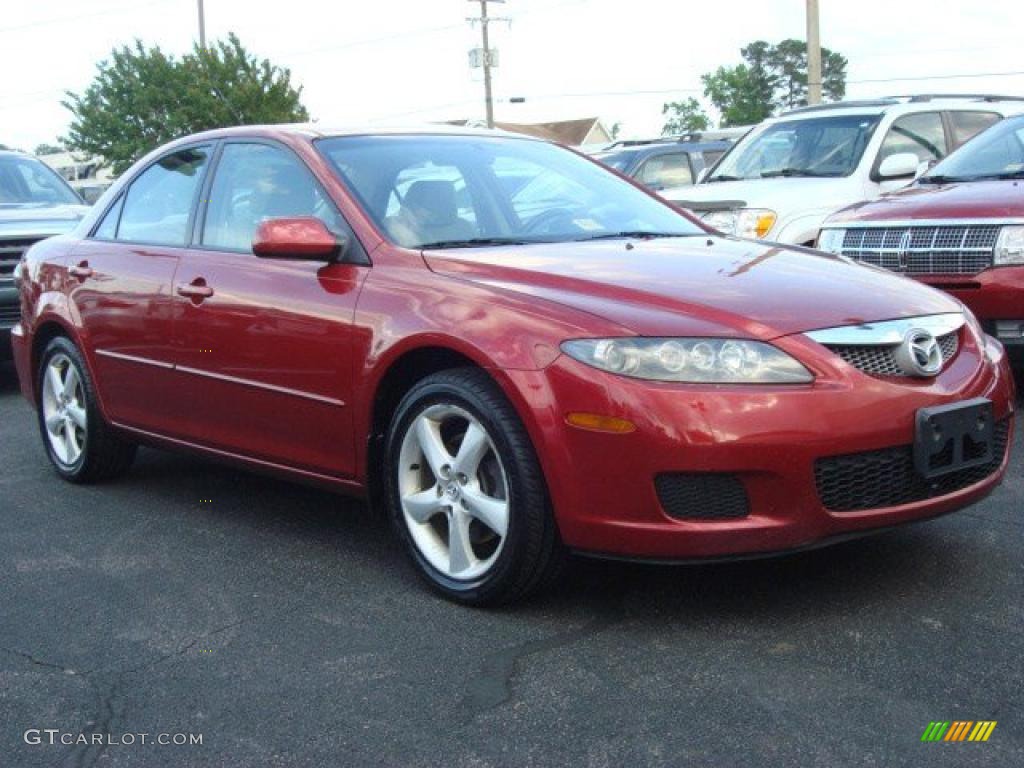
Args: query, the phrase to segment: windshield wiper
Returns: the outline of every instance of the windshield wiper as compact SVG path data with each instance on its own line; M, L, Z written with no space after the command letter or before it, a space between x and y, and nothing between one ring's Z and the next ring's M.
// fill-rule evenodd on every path
M786 177L834 177L840 175L834 172L822 172L798 168L789 167L776 170L761 172L760 177L763 178Z
M635 230L631 231L624 231L612 232L578 238L573 239L579 242L597 240L627 238L645 239L656 238L679 237L689 236L687 233L673 233L642 230ZM696 234L706 234L702 232Z
M743 178L735 175L721 174L723 175L716 175L706 179L701 183L708 183L728 181L732 181L743 180Z
M509 245L518 245L533 244L544 241L532 240L527 240L520 238L471 238L467 239L458 239L444 240L420 244L417 247L424 250L479 247Z
M919 183L936 184L970 182L988 180L1001 180L1024 179L1024 169L1018 169L1018 170L999 173L985 174L980 174L965 176L953 176L940 174L936 174L924 176L919 179Z

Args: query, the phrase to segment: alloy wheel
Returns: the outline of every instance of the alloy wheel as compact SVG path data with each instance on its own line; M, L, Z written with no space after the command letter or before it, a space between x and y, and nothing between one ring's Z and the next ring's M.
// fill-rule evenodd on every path
M402 439L398 470L398 493L404 520L415 546L432 567L451 579L472 581L486 574L498 558L508 533L510 506L508 477L493 440L479 420L463 408L447 403L428 406L411 421Z
M67 466L73 466L81 457L85 446L87 434L87 412L82 382L76 367L67 355L60 353L52 357L46 367L42 388L42 408L46 435L53 454L59 462Z

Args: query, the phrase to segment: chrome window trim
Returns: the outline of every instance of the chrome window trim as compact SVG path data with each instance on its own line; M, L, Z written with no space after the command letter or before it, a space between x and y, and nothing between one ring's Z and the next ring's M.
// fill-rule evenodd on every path
M966 319L962 313L956 312L891 320L879 322L829 328L806 332L805 336L825 346L887 346L901 343L910 330L921 329L929 332L937 338L957 331L965 325Z

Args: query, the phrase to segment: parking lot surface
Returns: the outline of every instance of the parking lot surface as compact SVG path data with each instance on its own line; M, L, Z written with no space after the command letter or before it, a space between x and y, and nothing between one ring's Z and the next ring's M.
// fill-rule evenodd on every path
M1012 466L1004 486L974 508L871 538L779 559L696 567L657 567L580 560L555 590L523 606L491 612L452 606L426 590L391 539L384 521L356 501L178 455L143 449L130 476L113 484L80 488L60 482L47 464L31 412L8 367L0 370L0 764L4 766L646 766L851 766L1024 765L1024 446L1018 430ZM202 745L108 744L25 744L29 729L57 729L66 734L202 734ZM934 720L995 720L998 724L987 743L921 743L922 732Z

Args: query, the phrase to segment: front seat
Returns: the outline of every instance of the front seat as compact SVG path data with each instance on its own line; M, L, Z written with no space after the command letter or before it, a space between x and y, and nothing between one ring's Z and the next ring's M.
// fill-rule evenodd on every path
M419 180L411 184L402 201L399 213L387 222L388 229L400 244L413 247L433 242L470 239L478 235L473 225L459 217L454 182L443 180Z

